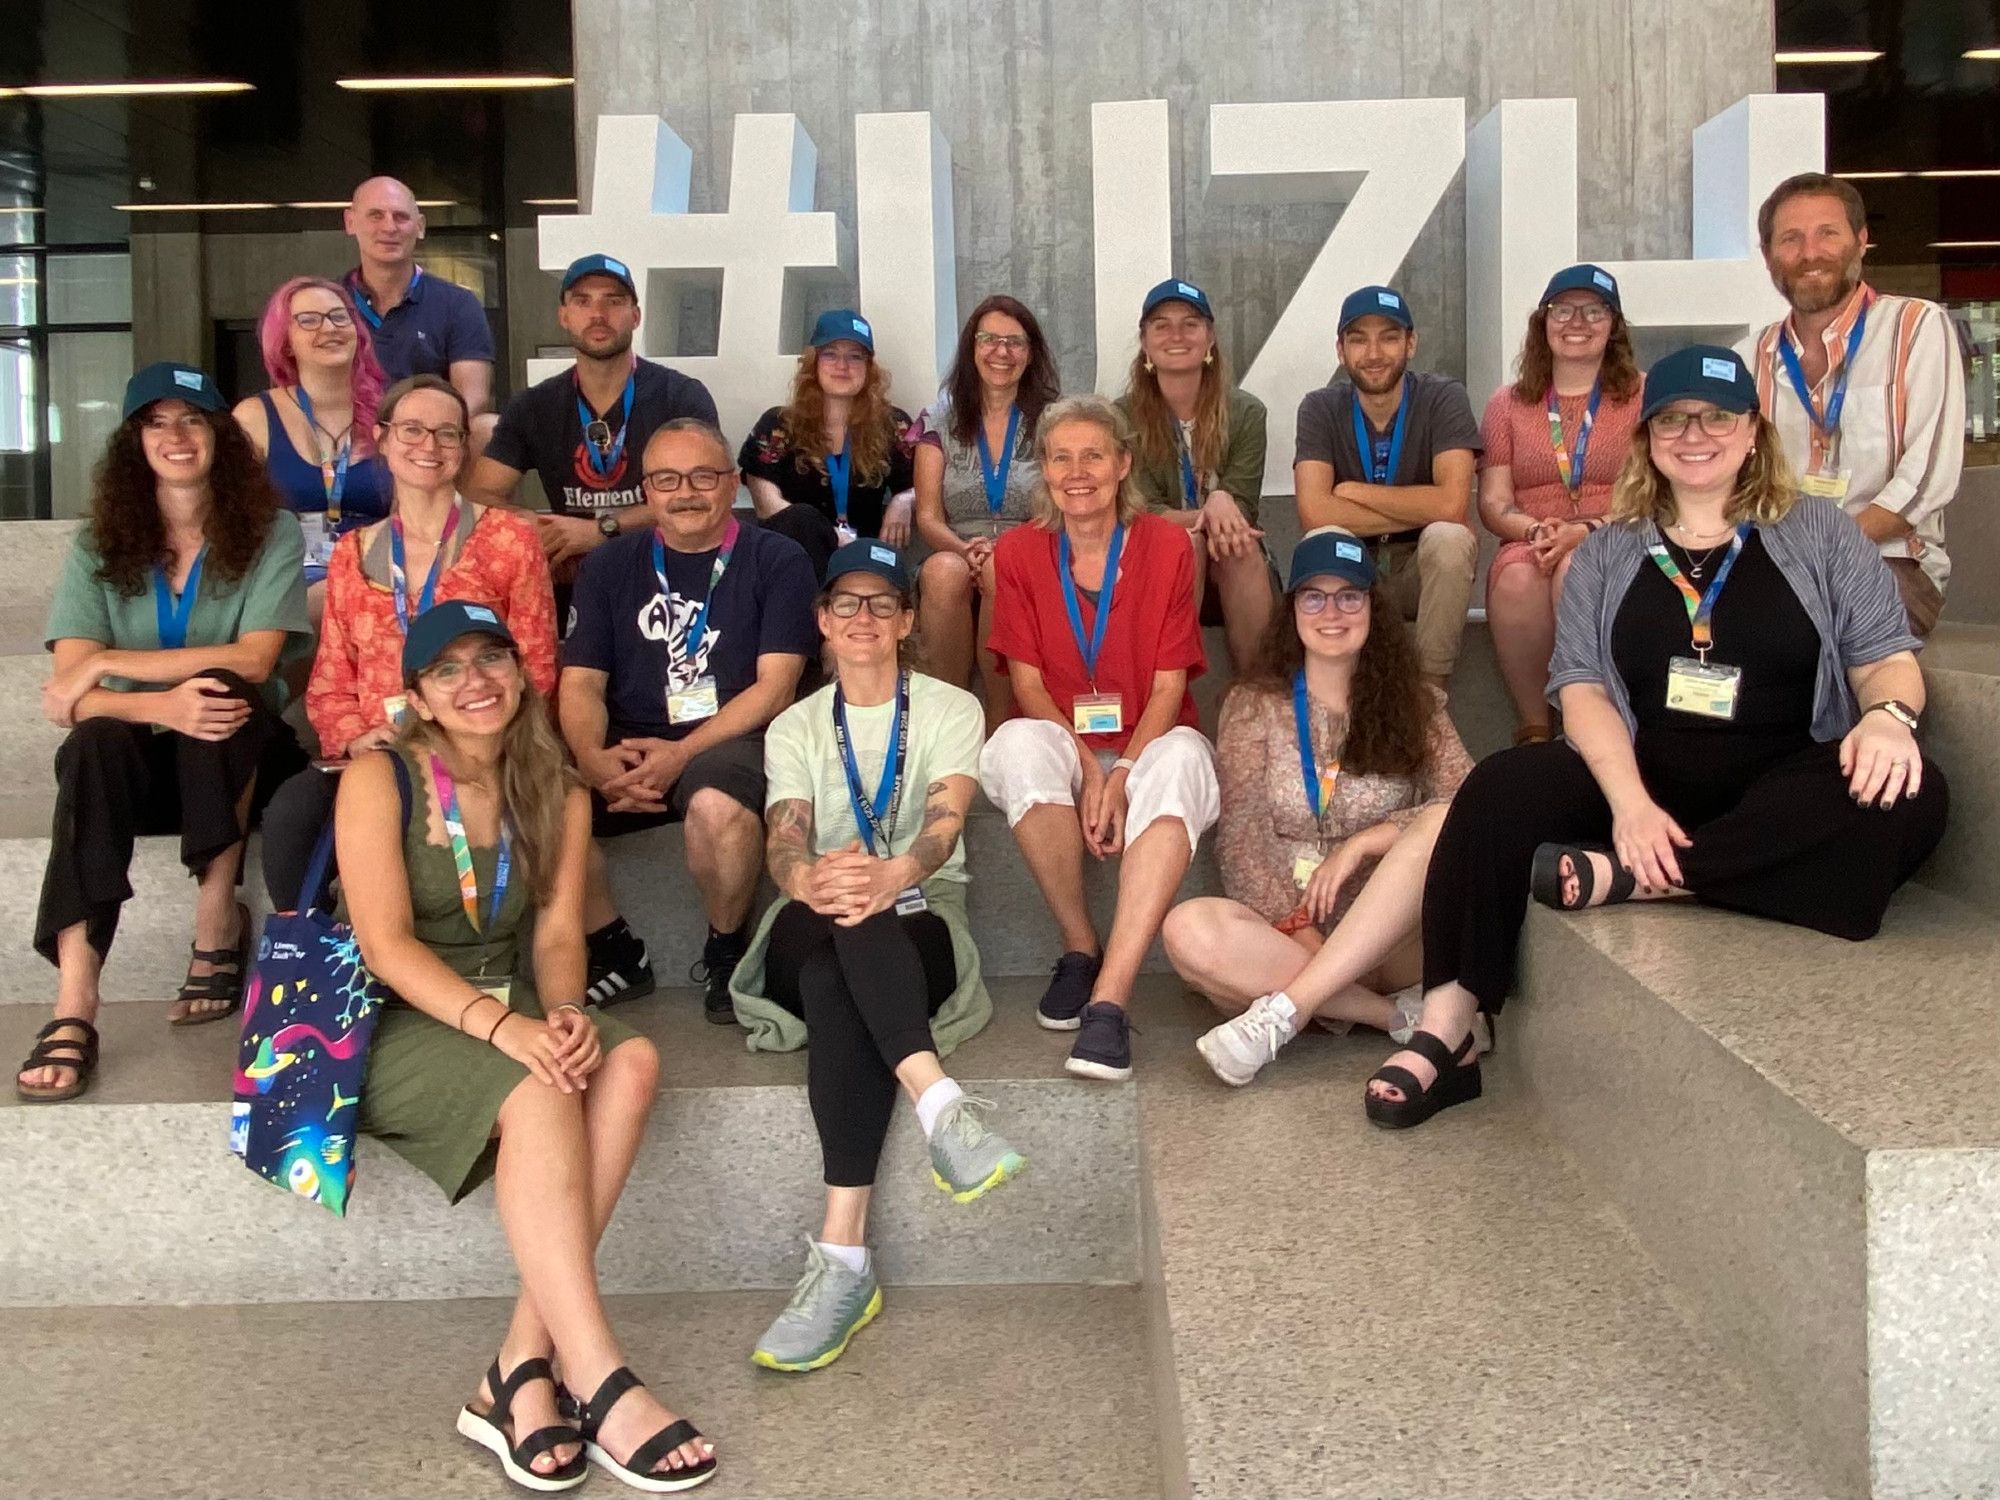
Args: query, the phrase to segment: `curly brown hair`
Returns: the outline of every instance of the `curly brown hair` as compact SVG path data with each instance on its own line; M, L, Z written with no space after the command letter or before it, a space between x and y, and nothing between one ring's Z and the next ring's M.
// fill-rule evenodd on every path
M1539 303L1530 315L1526 335L1517 361L1518 377L1512 388L1515 399L1525 405L1545 403L1553 378L1553 355L1547 334L1547 305ZM1618 309L1612 309L1611 330L1601 362L1600 375L1604 393L1617 401L1628 400L1639 392L1641 384L1628 323Z
M100 563L98 577L127 598L145 592L153 568L168 561L166 528L156 497L157 480L145 455L141 430L149 406L116 427L94 472L89 525ZM208 478L210 505L204 528L208 548L204 568L208 574L233 584L247 575L264 546L281 502L268 480L263 462L229 412L200 412L212 435L213 459Z
M868 373L862 389L852 400L847 426L853 477L864 487L880 485L888 476L891 454L904 437L888 395L891 376L871 354L867 359ZM826 476L825 396L817 378L818 349L808 346L801 354L788 399L780 413L777 437L792 454L799 473Z
M982 387L974 356L974 342L981 320L990 313L999 313L1019 323L1030 342L1029 356L1018 383L1016 402L1022 414L1023 439L1033 439L1042 410L1060 396L1060 382L1052 352L1036 316L1020 301L1002 293L983 299L963 322L952 366L943 382L949 403L948 425L956 442L972 445L982 420Z
M1425 770L1431 757L1429 726L1438 703L1433 691L1423 682L1408 627L1378 586L1370 589L1370 630L1359 653L1351 689L1346 737L1340 756L1340 769L1360 774L1417 776ZM1296 624L1292 590L1283 596L1258 644L1255 659L1239 685L1243 689L1289 696L1306 652Z

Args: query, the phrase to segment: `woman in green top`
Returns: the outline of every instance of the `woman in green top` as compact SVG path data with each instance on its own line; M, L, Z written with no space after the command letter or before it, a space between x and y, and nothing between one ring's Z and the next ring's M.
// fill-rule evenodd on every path
M1213 310L1205 293L1190 282L1172 277L1149 291L1142 306L1139 352L1131 369L1127 393L1118 400L1131 420L1136 440L1132 479L1150 508L1189 528L1194 540L1196 607L1212 579L1234 670L1243 674L1251 664L1273 608L1273 581L1257 524L1266 455L1266 409L1260 400L1232 384L1226 358L1216 341Z
M477 1396L458 1414L457 1431L495 1454L511 1481L543 1492L581 1484L593 1462L631 1486L654 1493L693 1487L716 1472L712 1445L653 1398L626 1367L599 1293L594 1252L625 1184L658 1089L659 1059L650 1042L584 1005L583 893L591 807L505 622L488 606L461 600L440 604L413 619L402 647L402 676L412 714L388 751L360 756L342 776L334 818L344 906L368 971L393 997L380 1014L363 1081L359 1124L433 1179L455 1203L489 1176L523 1286L499 1352ZM559 1417L552 1356L583 1403L576 1424Z
M98 1061L99 973L115 934L137 835L179 833L182 862L197 880L193 959L169 1018L175 1026L214 1021L234 1012L241 1000L252 928L236 890L253 801L305 763L295 739L277 714L285 702L280 663L309 649L301 533L206 373L162 362L136 372L126 386L123 417L97 470L89 522L79 530L56 591L45 639L54 659L41 704L46 718L71 732L56 756L57 798L33 943L60 971L55 1012L17 1076L18 1095L37 1104L72 1098L86 1090Z

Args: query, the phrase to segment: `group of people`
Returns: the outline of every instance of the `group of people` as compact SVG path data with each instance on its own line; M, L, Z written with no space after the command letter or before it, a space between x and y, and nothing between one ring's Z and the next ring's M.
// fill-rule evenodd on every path
M1005 295L974 307L941 390L914 419L893 403L868 319L848 309L819 317L783 401L732 446L700 382L631 352L641 313L632 271L605 254L571 264L558 294L575 368L518 393L492 421L445 283L376 265L422 235L408 192L366 183L351 213L364 261L347 279L287 281L262 324L271 388L234 408L198 368L155 364L134 375L52 610L44 714L63 728L52 850L34 940L59 971L56 1010L16 1079L25 1100L81 1095L98 1067L98 987L139 833L175 832L197 888L192 951L172 1023L215 1022L239 1008L251 965L252 918L237 894L254 821L273 908L305 907L311 848L333 820L340 908L389 1004L371 1049L360 1123L458 1199L491 1177L523 1285L498 1357L458 1425L529 1489L569 1488L594 1464L649 1492L690 1487L716 1472L713 1446L642 1387L611 1332L592 1266L658 1089L656 1049L605 1009L656 987L647 950L613 901L602 842L679 821L704 924L703 1011L763 1051L804 1047L827 1200L801 1281L752 1354L779 1371L822 1368L883 1305L866 1233L869 1199L898 1092L910 1099L937 1187L966 1204L1005 1184L1027 1160L944 1064L992 1015L969 910L963 828L979 791L1004 815L1053 921L1053 973L1036 1010L1079 1078L1129 1079L1134 985L1153 940L1224 1018L1196 1046L1224 1083L1247 1085L1305 1025L1383 1032L1393 1046L1362 1101L1370 1121L1401 1129L1475 1096L1530 897L1562 910L1681 897L1861 940L1943 833L1948 793L1914 738L1925 700L1915 656L1940 607L1963 378L1941 310L1864 284L1865 219L1851 185L1812 174L1775 190L1759 227L1791 316L1738 351L1697 344L1637 371L1614 277L1588 264L1559 271L1530 317L1517 375L1476 422L1461 384L1410 368L1418 338L1406 298L1385 286L1347 297L1334 328L1339 377L1301 403L1294 474L1302 536L1280 573L1261 530L1265 408L1231 381L1208 295L1177 277L1147 293L1125 394L1065 396L1034 313ZM1476 513L1502 543L1485 583L1495 643L1520 722L1516 746L1473 766L1446 705L1477 562ZM1210 742L1188 688L1206 668L1203 618L1219 620L1236 678ZM1202 837L1217 824L1223 896L1176 901ZM1086 859L1118 865L1108 927L1085 900ZM310 762L283 710L301 690L319 757ZM511 504L528 469L541 474L546 513Z

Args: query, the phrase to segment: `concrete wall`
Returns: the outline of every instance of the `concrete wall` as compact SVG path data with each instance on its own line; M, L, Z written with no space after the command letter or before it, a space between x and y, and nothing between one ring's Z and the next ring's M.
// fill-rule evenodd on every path
M818 206L854 216L853 117L857 112L930 109L953 151L960 313L991 291L1010 291L1038 310L1059 350L1066 387L1085 387L1095 374L1089 107L1093 102L1158 97L1171 102L1176 267L1204 284L1218 305L1226 349L1239 372L1262 344L1339 213L1332 204L1221 208L1203 204L1207 107L1214 103L1361 98L1464 97L1468 125L1503 98L1571 96L1578 100L1580 226L1585 254L1605 259L1688 255L1691 129L1746 94L1772 88L1771 0L1407 0L901 0L750 0L723 6L684 0L574 0L578 182L589 184L597 114L659 112L693 148L693 210L724 208L733 117L739 112L796 111L819 149ZM1400 274L1423 333L1419 365L1464 373L1464 189L1454 184Z

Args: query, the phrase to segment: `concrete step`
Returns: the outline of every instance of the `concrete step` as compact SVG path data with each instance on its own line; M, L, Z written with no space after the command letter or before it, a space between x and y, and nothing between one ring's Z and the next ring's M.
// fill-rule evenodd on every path
M73 520L51 521L16 521L5 522L6 547L0 553L0 654L41 653L44 648L44 632L51 603L80 522Z
M1140 1293L1131 1287L889 1288L884 1310L833 1368L805 1377L756 1369L747 1356L784 1298L774 1291L613 1297L608 1311L636 1372L715 1441L722 1464L703 1496L1143 1497L1162 1494L1160 1445L1153 1425ZM0 1312L0 1333L13 1351L9 1430L76 1434L79 1440L25 1468L5 1492L57 1500L146 1492L207 1500L229 1497L476 1500L513 1492L490 1456L454 1433L453 1421L494 1356L509 1310L503 1300L173 1309L41 1309ZM599 1471L573 1494L595 1500L634 1494ZM300 1431L301 1412L322 1412L317 1441Z
M9 1088L0 1117L0 1305L416 1300L504 1294L512 1286L512 1263L492 1211L490 1186L454 1211L433 1184L374 1141L360 1143L353 1205L345 1221L258 1180L225 1152L233 1026L167 1030L161 1005L107 1006L100 1080L83 1099L56 1106L17 1105ZM872 1209L885 1279L902 1284L1131 1283L1138 1279L1138 1168L1133 1087L1075 1081L1061 1071L1071 1037L1042 1031L1031 1020L1038 980L998 985L995 1022L950 1059L952 1073L998 1107L993 1119L1031 1162L1021 1179L974 1205L958 1205L935 1187L915 1118L898 1108ZM656 1040L663 1057L662 1097L599 1261L606 1289L623 1293L787 1287L798 1276L798 1237L818 1228L823 1200L821 1165L804 1089L805 1055L748 1054L739 1031L706 1023L694 992L677 991L626 1003L616 1013ZM22 1057L39 1016L16 1006L0 1012L0 1056Z
M1995 627L1991 657L1983 650L1960 651L1943 658L1959 665L1926 665L1927 704L1922 735L1928 752L1945 770L1951 785L1951 814L1944 841L1917 877L1925 884L1977 906L1992 915L2000 915L2000 747L2000 627Z
M2000 939L1991 914L1914 886L1897 897L1881 935L1864 945L1672 902L1571 917L1530 909L1519 1000L1505 1012L1496 1081L1525 1097L1654 1259L1679 1297L1806 1434L1837 1494L1990 1495L2000 1467L2000 1382L1990 1352L2000 1346L2000 1300L1991 1293L2000 1259L2000 1033L1992 1017Z

